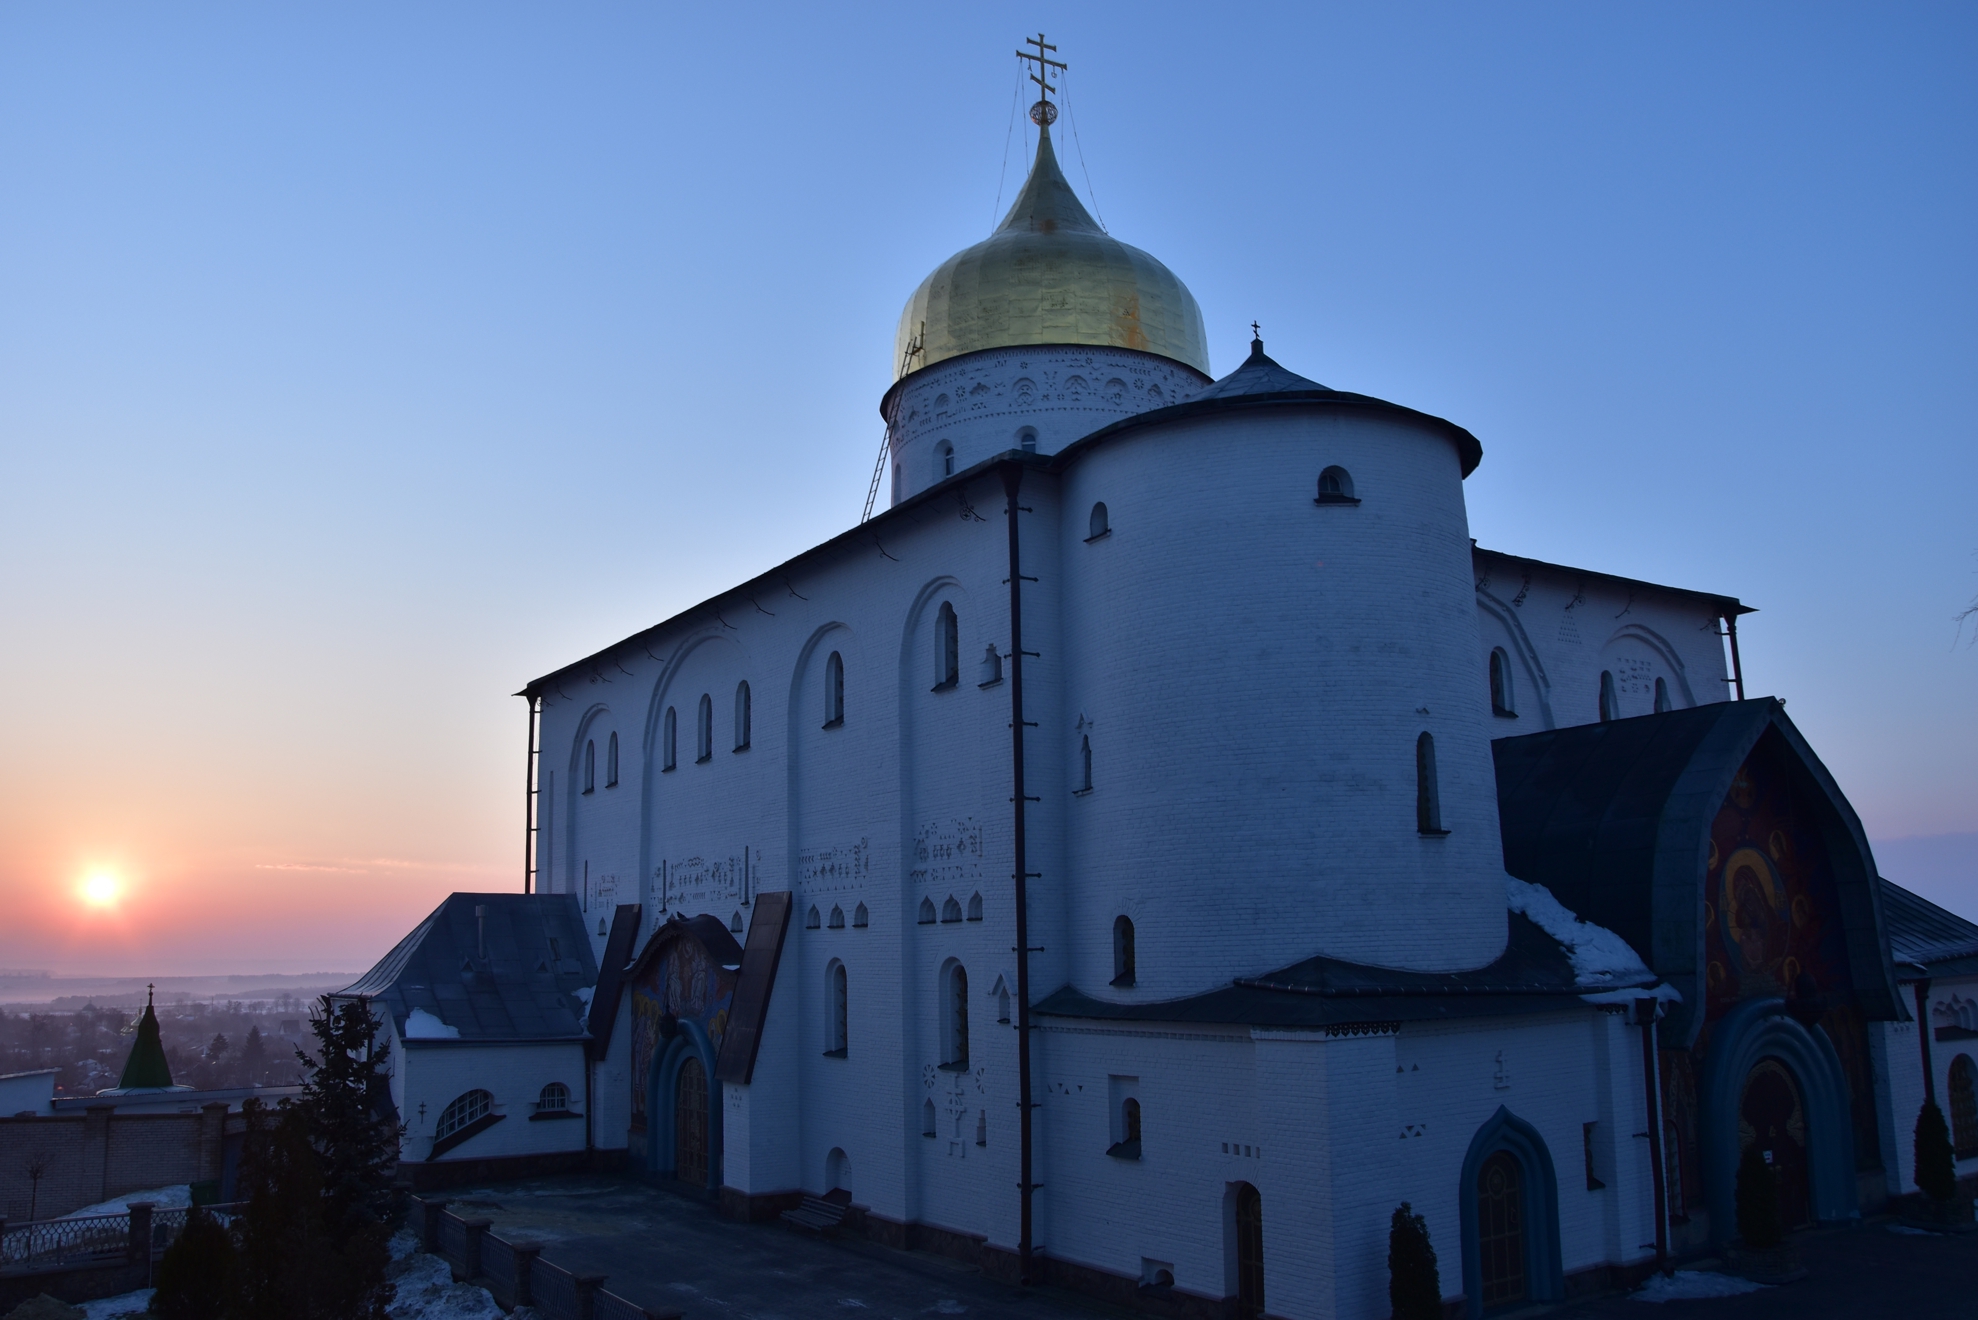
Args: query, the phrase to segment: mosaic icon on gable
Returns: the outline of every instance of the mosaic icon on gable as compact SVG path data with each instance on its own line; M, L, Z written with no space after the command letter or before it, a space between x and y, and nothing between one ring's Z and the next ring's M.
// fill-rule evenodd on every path
M1723 869L1718 910L1722 915L1725 945L1738 957L1745 973L1763 974L1778 969L1785 954L1789 912L1784 889L1769 858L1756 848L1744 847L1732 852Z

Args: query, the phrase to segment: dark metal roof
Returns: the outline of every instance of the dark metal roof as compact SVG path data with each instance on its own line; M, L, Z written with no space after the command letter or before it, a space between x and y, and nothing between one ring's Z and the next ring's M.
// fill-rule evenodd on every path
M1884 878L1881 883L1884 918L1887 924L1892 955L1898 964L1912 964L1912 968L1897 968L1903 979L1918 979L1917 967L1934 976L1978 974L1978 925L1971 922Z
M1744 606L1736 597L1646 581L1600 571L1569 566L1512 554L1483 547L1472 540L1472 554L1486 556L1515 565L1545 569L1579 578L1611 582L1633 589L1641 589L1701 599L1717 604L1725 614L1739 616L1757 612L1757 607Z
M1263 976L1239 979L1229 986L1184 999L1126 1005L1098 1000L1068 985L1043 1000L1035 1011L1052 1017L1295 1028L1356 1027L1481 1016L1556 1012L1581 1006L1577 996L1606 988L1577 985L1566 949L1524 915L1509 912L1507 945L1501 957L1484 968L1458 973L1422 973L1380 968L1317 956Z
M372 969L338 994L367 997L390 1012L402 1037L411 1011L422 1008L459 1032L460 1042L586 1039L584 1004L576 992L594 987L598 976L577 897L567 894L453 893ZM485 910L485 950L477 911Z
M1253 341L1251 356L1237 370L1181 402L1120 419L1063 448L1050 460L1054 472L1073 463L1090 446L1121 433L1174 420L1237 410L1286 406L1313 406L1349 411L1378 413L1429 425L1449 437L1459 453L1462 475L1466 477L1481 463L1482 447L1474 435L1451 421L1370 396L1331 389L1284 369L1263 353L1261 341Z
M1689 1042L1701 1026L1703 939L1701 891L1711 826L1738 770L1762 736L1780 737L1811 801L1824 804L1856 993L1871 1018L1899 1018L1871 852L1854 811L1775 698L1731 702L1497 740L1493 743L1505 866L1512 876L1545 886L1576 915L1618 933L1683 994L1685 1003L1672 1007L1669 1039Z

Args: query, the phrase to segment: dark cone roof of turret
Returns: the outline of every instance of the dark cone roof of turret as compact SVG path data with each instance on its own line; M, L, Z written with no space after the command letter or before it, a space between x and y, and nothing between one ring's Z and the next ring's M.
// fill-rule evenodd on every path
M1238 369L1190 397L1191 401L1259 395L1270 395L1298 391L1314 391L1333 393L1325 386L1288 370L1266 355L1260 338L1253 338L1249 357Z
M174 1084L162 1045L160 1029L150 997L139 1021L135 1040L119 1081L119 1089L171 1088Z

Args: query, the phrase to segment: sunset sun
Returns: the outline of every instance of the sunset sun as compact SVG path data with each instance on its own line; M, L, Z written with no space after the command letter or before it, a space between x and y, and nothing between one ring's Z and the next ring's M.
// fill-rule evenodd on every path
M120 895L120 886L114 877L100 873L91 876L83 882L80 891L83 901L93 907L106 908L115 905Z

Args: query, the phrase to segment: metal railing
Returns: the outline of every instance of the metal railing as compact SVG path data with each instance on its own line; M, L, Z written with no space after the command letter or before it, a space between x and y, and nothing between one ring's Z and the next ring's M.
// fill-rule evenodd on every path
M158 1258L183 1232L191 1213L186 1207L159 1209L141 1201L126 1212L9 1224L0 1219L0 1273L16 1273L120 1264L141 1259L147 1246L152 1259ZM223 1224L227 1224L240 1206L232 1204L204 1208Z
M679 1309L642 1307L604 1289L605 1275L575 1273L541 1257L541 1246L528 1241L509 1241L492 1233L490 1220L466 1218L447 1212L445 1200L414 1198L422 1222L416 1223L424 1249L447 1260L456 1277L482 1284L504 1307L532 1306L551 1320L679 1320Z

